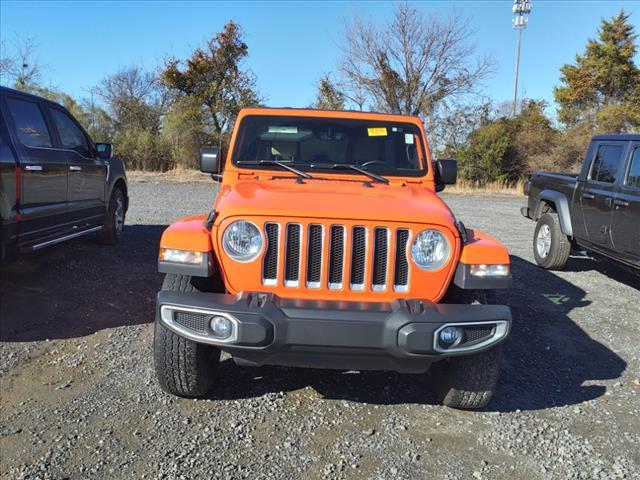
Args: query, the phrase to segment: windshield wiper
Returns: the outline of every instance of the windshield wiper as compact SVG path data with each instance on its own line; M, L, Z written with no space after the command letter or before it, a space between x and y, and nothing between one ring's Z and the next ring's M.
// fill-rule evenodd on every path
M272 160L259 160L257 161L238 161L237 164L240 165L247 165L270 166L278 166L293 173L297 175L298 180L306 179L310 179L314 178L310 175L286 164L278 161Z
M333 164L331 165L310 165L310 168L315 169L321 169L344 170L352 170L369 177L377 181L385 184L389 184L389 180L381 176L374 173L370 172L365 169L353 164Z

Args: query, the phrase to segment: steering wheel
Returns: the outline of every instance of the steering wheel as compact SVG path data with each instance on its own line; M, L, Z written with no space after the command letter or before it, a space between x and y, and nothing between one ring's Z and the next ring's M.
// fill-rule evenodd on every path
M371 165L378 164L382 164L380 165L386 166L386 163L382 161L378 160L370 160L372 161L368 161L362 164L361 167L367 167Z

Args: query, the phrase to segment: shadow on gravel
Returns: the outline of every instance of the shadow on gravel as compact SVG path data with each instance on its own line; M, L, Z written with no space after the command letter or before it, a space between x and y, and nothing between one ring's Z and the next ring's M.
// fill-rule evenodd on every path
M495 397L485 411L539 410L556 406L577 404L598 398L606 392L606 386L597 385L598 381L618 378L626 367L626 363L607 347L594 340L568 316L570 311L588 306L584 291L559 277L521 258L513 256L512 265L515 280L513 289L497 293L496 302L509 305L513 308L514 320L512 334L504 346L503 369ZM211 399L233 399L257 396L272 392L293 391L310 386L324 397L330 399L342 399L374 404L434 404L435 400L431 393L427 375L405 375L387 372L365 372L357 373L323 370L271 367L254 368L237 366L229 359L220 364L220 386ZM229 384L224 379L234 379ZM584 386L585 382L596 384Z
M618 378L626 368L626 362L609 348L593 339L568 316L573 311L587 306L591 303L584 299L586 292L551 272L543 269L517 256L511 256L515 287L509 291L499 292L498 301L512 305L514 316L512 335L505 345L503 370L494 401L490 404L489 409L498 411L533 410L565 405L570 405L593 400L605 394L606 387L597 383L601 380L610 380Z
M640 274L633 272L605 259L596 259L585 256L572 256L568 261L563 271L576 272L581 272L596 271L606 276L615 281L640 290Z
M0 341L14 341L19 342L80 337L108 328L152 322L154 318L155 298L162 281L156 267L159 240L165 225L128 225L125 229L120 244L113 246L100 245L91 237L78 239L32 253L22 255L3 265L0 280Z

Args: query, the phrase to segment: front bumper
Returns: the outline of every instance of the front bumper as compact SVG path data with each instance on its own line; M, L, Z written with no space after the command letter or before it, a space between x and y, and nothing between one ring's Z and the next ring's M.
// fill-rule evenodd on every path
M188 293L163 291L158 294L156 320L179 335L200 343L212 344L231 354L237 363L255 365L277 365L355 370L389 370L408 373L426 372L432 362L448 356L473 354L502 342L508 335L511 323L511 312L508 306L435 304L420 300L397 300L390 303L341 302L282 299L272 294L246 293L240 296L206 293ZM217 315L228 318L233 323L233 331L227 340L218 340L209 327L210 318ZM449 348L439 341L439 331L449 325L459 327L463 333L460 342Z

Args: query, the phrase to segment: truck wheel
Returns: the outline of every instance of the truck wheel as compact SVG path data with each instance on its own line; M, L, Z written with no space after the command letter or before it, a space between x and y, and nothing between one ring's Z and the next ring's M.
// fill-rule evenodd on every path
M488 404L492 396L499 374L501 353L499 345L474 355L453 357L434 363L430 369L433 388L440 402L446 406L459 409L476 409L484 407Z
M538 265L546 269L553 270L560 270L564 267L569 257L571 249L571 243L566 235L562 234L557 214L553 213L545 213L540 218L537 223L534 234L533 245L534 256Z
M433 364L430 369L432 388L440 402L446 406L461 409L477 409L486 406L491 398L498 378L500 366L500 345L474 355L450 357ZM445 303L475 305L490 304L488 292L484 290L467 290L451 285L441 302Z
M156 374L162 389L167 392L181 397L190 398L201 397L211 390L213 386L220 356L220 350L214 346L197 343L176 334L157 321L155 325L154 346L154 359ZM191 276L167 274L163 283L162 290L186 292L193 292L199 290L193 285Z
M121 189L116 187L112 192L107 213L103 223L102 229L98 234L98 240L100 243L112 245L118 243L122 233L124 226L126 210L124 194Z

